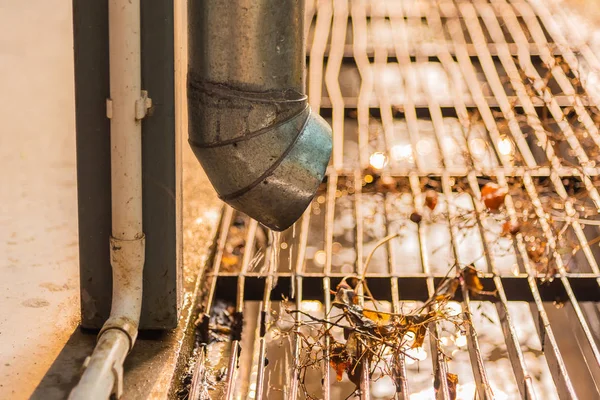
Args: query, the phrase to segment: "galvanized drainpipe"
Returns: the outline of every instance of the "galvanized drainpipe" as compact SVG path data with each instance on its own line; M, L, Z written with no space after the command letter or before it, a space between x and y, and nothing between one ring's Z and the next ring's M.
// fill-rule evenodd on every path
M110 97L107 101L107 115L111 120L111 183L112 205L112 236L109 241L113 276L113 288L111 314L99 334L97 344L92 355L86 359L84 372L79 383L71 392L69 399L107 399L112 393L118 398L122 393L123 362L136 341L141 310L145 240L142 228L142 190L141 121L150 105L147 93L141 90L140 17L140 0L109 0L109 35Z
M272 229L279 231L286 229L298 219L309 204L324 176L332 149L331 130L327 123L309 108L305 94L304 0L193 0L188 2L188 91L189 143L222 200Z

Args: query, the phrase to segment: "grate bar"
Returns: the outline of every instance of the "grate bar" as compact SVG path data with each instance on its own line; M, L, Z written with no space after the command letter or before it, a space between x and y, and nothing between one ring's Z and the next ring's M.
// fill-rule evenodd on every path
M293 276L290 278L295 279L295 300L296 309L300 311L303 298L303 279L302 274L305 264L305 258L311 214L311 209L309 208L303 215L300 227L299 245L297 253L297 260ZM300 340L297 334L294 337L295 340L293 352L294 366L294 371L292 375L292 380L290 386L290 400L296 400L298 395L298 386L299 372L297 362L299 358L300 348ZM297 324L301 321L302 317L298 312L295 317L295 321ZM298 327L296 333L298 333L299 329Z
M323 287L323 291L325 311L325 320L329 322L329 310L331 310L331 304L330 293L332 289L329 275L331 274L333 247L333 232L335 212L335 202L337 186L337 174L332 173L328 176L327 191L325 238L325 247L326 259L324 268ZM327 335L324 338L325 345L323 367L323 395L326 400L330 398L330 380L329 357L329 351L330 341ZM330 325L326 325L325 328L329 329Z
M394 123L392 107L386 85L380 80L378 80L375 87L377 93L376 97L380 105L382 123L385 141L385 146L386 152L390 145L393 141ZM374 69L377 75L385 73L385 66L387 62L388 54L388 49L384 46L382 40L375 40L375 50ZM377 26L383 26L385 17L387 10L379 8L377 16L373 18L373 23ZM386 167L386 173L389 173L389 169Z
M537 138L544 145L548 159L551 161L553 168L560 168L560 162L556 156L552 147L549 143L545 132L533 107L529 104L526 108L528 115L528 120L533 128ZM528 97L521 81L516 67L509 53L504 53L500 60L511 78L511 84L516 88L523 103L527 105ZM580 144L575 137L573 132L568 124L561 124L561 128L579 159L583 164L589 161ZM484 18L492 35L495 36L497 41L503 40L503 36L499 26L497 20L488 13ZM470 23L467 19L467 26L472 31L474 30L481 34L479 26L474 24L473 17L475 12L470 4L463 4L461 8L462 13L466 12L471 18ZM585 183L588 190L593 199L598 199L598 192L586 174L577 173ZM557 113L555 119L565 122L565 117L560 108L556 107L555 113ZM510 130L518 137L523 137L522 133L517 123L513 123L514 130ZM514 114L509 110L503 111L509 120L514 120ZM498 76L490 68L485 69L486 75L494 77ZM561 192L567 195L560 180L555 180L557 183L557 189L562 188ZM577 233L579 238L585 237L582 231ZM490 56L485 54L481 54L489 60ZM585 248L587 240L581 243ZM497 87L498 92L500 93L501 88ZM522 148L520 143L519 147Z
M272 289L274 271L275 273L274 263L269 262L269 270L267 273L263 300L260 304L258 318L258 327L259 331L258 346L257 372L256 391L256 399L262 399L264 391L265 369L267 365L266 358L266 342L265 335L268 330L269 323L268 321L269 317L271 296L270 293ZM272 253L275 250L271 249Z
M229 231L229 227L231 226L233 218L233 209L226 205L221 222L219 230L219 235L217 243L217 247L210 275L209 274L210 282L209 289L206 298L206 302L203 308L205 314L203 318L207 328L208 326L208 315L212 308L212 303L215 296L215 291L223 255Z
M424 173L431 172L423 164L421 160L415 152L417 148L417 144L420 136L420 132L416 110L413 100L416 96L415 82L417 81L417 75L413 68L408 52L404 38L406 37L406 28L404 22L404 17L401 12L400 14L391 15L390 18L394 40L396 57L398 58L400 71L406 90L406 96L403 108L413 152L413 158L418 170ZM439 165L432 165L433 168L439 168ZM402 10L399 6L398 10Z
M391 245L391 241L387 241L386 246L388 257L387 259L388 273L390 277L390 283L392 302L392 311L399 315L402 311L400 303L400 295L397 277L395 275L394 266L397 265L397 258L394 247ZM395 364L396 369L394 372L398 375L400 383L399 387L397 387L396 400L408 400L410 396L406 369L405 356L402 352L399 354L395 355L396 359ZM389 229L389 205L388 198L386 195L383 201L384 201L384 213L385 233L387 237L392 234Z
M568 177L594 176L598 168L590 168L562 167L557 169L542 166L530 169L525 167L516 166L510 167L484 168L486 167L476 168L462 167L458 167L436 168L430 167L425 171L417 171L413 168L396 168L392 171L385 171L392 177L405 177L413 173L419 176L435 176L439 177L446 173L453 177L466 177L474 170L478 175L495 176L502 171L506 176L523 177L526 173L533 177L548 177L555 173L557 176ZM350 168L344 168L338 172L338 176L349 176L353 175L354 169ZM590 197L592 197L593 190L589 189ZM594 187L592 181L588 182Z
M490 238L486 234L484 229L485 211L485 207L481 200L481 194L475 173L473 173L468 176L469 186L473 194L471 198L476 211L476 217L481 238L486 256L486 260L489 270L493 275L494 284L497 291L497 297L500 301L495 304L500 321L505 341L518 387L522 398L528 400L536 398L533 387L532 380L527 370L524 358L512 319L508 310L508 302L504 287L500 278L500 273L496 267L494 257L491 256Z
M590 66L594 71L598 71L600 68L600 61L597 56L592 50L581 35L578 28L573 25L573 21L566 15L563 8L555 0L551 0L548 2L553 12L552 14L560 16L563 22L568 28L568 32L572 37L572 38L575 43L573 47L579 51ZM531 4L539 11L543 12L539 0L530 0Z
M362 207L362 175L360 170L356 170L354 177L354 195L355 199L354 203L355 207L356 235L356 248L357 252L356 269L357 276L361 277L364 273L364 266L363 262L364 258L363 237L364 237ZM360 397L366 400L370 400L370 369L371 367L367 359L363 359L362 363L360 379ZM364 305L364 290L362 285L357 286L357 292L360 306Z
M320 105L323 75L323 62L326 44L326 40L316 39L319 38L328 38L330 30L333 12L331 0L317 0L316 25L313 45L310 47L310 61L308 65L309 82L308 83L309 104L313 112L318 113L320 109Z
M449 371L446 358L436 339L441 336L439 326L435 321L429 324L428 329L431 353L436 355L432 357L433 369L440 386L439 386L436 397L437 400L451 400L448 383L446 378ZM427 277L427 289L428 297L434 296L435 291L435 283L430 271L429 263L426 252L425 237L426 237L422 224L417 224L420 253L423 272ZM418 176L413 174L409 176L410 186L415 210L422 215L423 211L423 200Z
M592 92L580 93L589 87L578 68L600 69L600 62L576 33L562 34L567 19L554 0L393 1L339 0L308 0L305 32L312 43L307 47L309 105L332 119L334 150L326 185L294 228L300 229L288 251L291 271L280 267L272 244L262 269L254 271L255 243L264 241L264 233L257 223L226 207L223 213L212 269L207 271L203 325L217 297L234 303L236 314L246 313L243 353L241 337L232 336L232 342L222 349L227 372L223 385L226 400L243 397L304 399L299 363L303 352L299 323L307 320L299 313L294 314L297 332L290 337L290 346L280 358L270 335L271 315L282 294L294 299L296 310L308 305L307 300L318 300L324 305L326 326L331 328L331 292L347 273L338 259L351 241L355 254L353 275L363 276L370 238L394 235L394 223L415 243L411 265L405 265L403 252L413 246L393 238L384 245L387 255L365 275L376 299L390 301L393 313L402 313L403 301L426 301L445 278L437 269L436 232L450 238L448 251L458 272L464 260L463 230L455 224L463 196L468 195L475 226L465 229L485 254L474 263L488 269L479 278L484 287L497 289L497 296L476 296L462 279L456 298L464 313L469 361L450 364L440 341L443 323L430 323L428 335L437 399L451 399L455 396L447 378L450 371L473 376L477 399L494 399L490 383L496 383L492 362L484 358L485 334L473 324L471 299L494 303L500 321L497 338L502 337L521 399L536 399L534 371L517 336L518 321L509 311L509 302L527 301L559 399L586 398L585 393L600 394L600 360L594 316L586 314L600 298L600 268L587 236L600 222L578 214L580 204L571 191L589 195L591 204L600 210L600 195L595 185L600 172L596 150L600 145L600 132L594 122L600 99ZM513 236L511 250L519 270L513 277L499 274L505 262L493 255L499 221L490 215L481 199L480 180L491 176L508 189L507 177L522 182L536 214L531 219L538 223L558 265L555 281L547 282L528 255L526 237L521 232ZM335 398L350 384L332 379L329 349L332 338L323 336L323 359L319 361L322 383L314 382L309 389L325 399ZM399 353L393 363L397 399L407 399L419 391L422 382L411 383L410 359ZM424 206L424 185L440 181L447 210L431 214ZM551 217L565 224L558 235L541 203L548 199L535 188L543 181L566 215ZM569 272L556 247L566 232L580 251L575 272ZM365 399L375 396L376 384L370 379L377 366L362 363L356 396ZM277 364L292 355L294 371L284 370L274 386L282 386L281 394L270 389ZM514 191L505 198L506 213L513 222L517 220L518 196ZM241 264L225 244L239 241L240 228L245 241ZM409 210L433 216L433 224L411 222L405 214ZM382 216L384 228L373 235L369 220ZM344 239L339 234L338 218L352 218L353 227L344 226ZM382 169L371 162L375 151L386 156ZM407 161L390 162L399 144ZM579 359L568 353L565 335L569 337ZM431 146L427 157L418 148L423 139ZM570 332L559 331L557 321L569 322ZM563 300L565 306L558 312L550 303ZM482 140L486 146L482 154L473 139ZM446 86L438 94L437 78ZM427 68L439 75L429 80ZM371 216L371 200L379 207ZM311 255L318 250L324 262ZM266 366L267 353L274 365Z
M543 62L550 71L562 90L571 99L571 104L581 119L585 128L593 138L595 143L598 144L599 132L590 115L580 99L573 85L567 77L563 69L556 65L556 60L550 53L542 30L538 23L536 18L527 18L531 25L530 30L531 34L536 42ZM538 91L543 91L542 99L552 99L552 94L550 90L541 79L535 68L531 62L532 53L529 49L529 44L521 26L513 10L505 0L495 0L494 5L497 11L503 19L515 41L517 43L519 62L526 70L527 75L535 79Z
M560 167L560 163L552 148L548 143L548 139L535 112L530 107L527 111L531 117L531 126L534 127L536 135L541 142L547 143L546 148L546 155L554 167ZM486 4L477 4L481 9L483 18L487 25L490 32L497 42L501 42L503 36L497 20L493 15L492 9ZM502 61L507 71L511 74L514 79L512 82L514 86L521 87L521 94L524 90L521 82L517 80L518 72L511 57L506 54ZM570 206L565 188L556 173L551 173L550 176L553 183L558 194L565 200L568 207ZM588 176L579 174L585 183L590 195L596 203L599 196L597 190L591 182ZM576 222L573 226L582 247L589 248L587 244L587 240L580 225ZM543 84L539 75L528 58L528 62L522 62L530 72L532 76L537 76L538 84ZM549 108L554 109L555 119L565 121L566 118L559 106L553 107L551 102ZM574 150L576 150L581 161L583 162L588 157L580 153L579 149L583 151L579 142L576 142ZM593 270L597 265L591 253L586 250L586 255ZM562 129L566 137L571 137L576 140L572 131L567 123L568 130ZM551 98L551 94L546 87L545 98Z
M427 57L433 57L440 51L439 47L444 47L447 51L451 51L453 48L453 43L439 43L434 45L428 43L412 44L408 50L410 56L415 57L419 55ZM342 57L348 59L352 58L354 54L352 44L345 44L342 49ZM539 49L535 44L528 44L529 50L530 53L535 56L541 56L542 54ZM367 56L370 58L374 57L376 44L374 45L367 45L366 52ZM328 45L325 47L324 58L328 59L331 55L332 49L336 50L333 45ZM467 50L470 57L476 56L475 46L472 44L467 44ZM498 55L495 44L491 43L487 44L489 50L492 55ZM512 53L517 53L517 45L514 43L508 43ZM557 49L551 49L551 54L557 56L563 54ZM384 46L388 52L392 53L394 49L393 45L385 46ZM309 51L313 47L308 44L307 51Z
M351 13L353 36L355 39L353 43L354 59L361 77L361 83L359 95L356 103L358 124L359 164L364 171L369 165L368 143L369 141L369 103L373 89L373 76L366 51L367 47L367 33L365 3L364 1L353 1L351 7ZM349 102L346 97L346 106Z
M457 66L449 50L439 47L436 55L440 61L450 83L451 94L454 101L454 106L466 140L471 132L471 123L465 102L457 89L460 85L459 79L460 75L460 71ZM436 7L430 7L426 15L426 21L434 33L436 40L444 40L443 33L443 27L442 22ZM469 158L471 162L471 166L481 171L482 167L479 162L470 156L473 152L468 140L465 141L469 152ZM438 102L435 112L436 114L442 112L437 110L439 104ZM433 97L432 93L428 91L429 98Z
M245 293L245 275L247 272L253 253L251 250L254 246L258 224L255 220L251 220L248 229L245 241L245 250L243 256L241 271L238 277L236 307L236 311L239 315L243 315L243 309ZM227 385L226 399L231 400L234 398L235 390L235 384L237 368L236 367L238 361L240 345L241 345L241 336L239 337L233 337L230 354L226 379Z
M344 96L345 109L358 109L363 103L367 108L375 110L383 107L382 103L375 97L368 97L361 102L361 97L349 96ZM425 95L419 93L415 93L413 98L410 100L416 109L427 109L427 99ZM561 107L572 106L573 100L568 95L553 95L554 100ZM499 107L500 104L497 98L493 96L482 96L488 107ZM319 106L326 109L333 108L333 104L331 98L327 96L322 96ZM544 108L546 104L543 99L535 97L530 100L535 108ZM517 96L508 95L507 98L510 104L514 104L516 108L523 106ZM454 103L449 99L439 99L440 108L452 108ZM586 96L579 96L582 105L588 107L593 105L591 100ZM467 96L464 100L468 108L472 108L477 107L475 101ZM399 109L404 109L407 100L403 98L403 103L395 106ZM384 51L389 50L382 46L379 47Z
M444 138L448 137L448 133L446 129L446 125L443 120L443 116L438 102L431 92L431 87L426 83L422 85L425 95L437 142L437 146L441 155L442 164L446 173L447 173L447 167L452 166L452 160L447 153L445 146L442 145ZM394 22L398 22L402 32L406 32L403 15L400 15L400 18L396 19L392 19L392 27ZM402 34L403 38L397 37L396 40L402 40L405 50L407 47L407 38ZM408 21L419 22L418 21L414 21L415 17L408 16ZM408 65L412 66L413 65L410 60L405 58L405 62L408 61ZM410 74L414 76L414 72L411 67ZM417 59L416 67L419 68L419 60ZM406 56L406 52L404 52L404 56Z
M470 297L469 290L466 285L465 281L461 278L461 286L463 298L462 307L463 311L468 327L467 345L469 352L474 376L478 393L480 399L492 399L494 398L484 365L478 340L477 333L474 328L471 316L470 305ZM455 228L453 230L452 219L456 217L455 207L453 203L452 191L448 175L442 175L442 188L445 198L447 206L447 216L448 228L456 272L460 273L460 259Z
M566 275L565 267L563 263L561 255L556 251L557 247L556 239L552 231L533 183L529 176L525 176L523 182L535 208L536 213L548 241L549 248L554 251L554 257L560 277L567 294L569 301L569 311L572 307L571 314L571 318L577 320L577 324L571 326L576 329L576 336L583 351L584 355L588 360L587 364L590 371L596 382L600 382L600 352L599 352L588 325L585 319Z
M348 0L339 0L334 2L332 34L331 42L332 50L329 54L325 76L325 82L332 110L333 147L333 165L335 169L339 171L343 165L343 147L344 113L345 103L340 87L339 76L343 55L343 48L345 41L348 16Z
M446 278L445 274L435 273L429 274L418 273L399 276L397 280L401 301L424 301L428 300L427 287L427 279L432 278L435 284L439 284ZM600 292L596 291L596 275L591 273L566 273L576 297L581 301L592 302L600 301ZM533 297L528 291L526 274L522 273L500 277L509 301L533 301ZM303 280L303 300L323 300L322 286L324 276L322 272L316 273L303 273L301 276ZM543 301L550 303L565 298L565 292L559 280L550 282L543 277L535 275L532 279L542 285L542 291L540 295ZM259 301L263 298L264 290L264 274L255 273L246 275L245 300L250 301ZM390 277L384 272L368 274L369 288L380 293L378 300L391 301ZM231 288L230 293L218 292L217 298L236 301L232 295L237 281L236 273L220 274L221 285L225 288ZM272 293L271 301L281 300L281 294L288 295L289 291L283 288L289 286L292 279L293 273L277 273L278 281L283 285ZM493 275L489 273L481 273L480 280L485 287L494 287ZM333 288L348 274L343 273L332 273L329 277ZM457 298L461 298L462 294L457 294Z
M517 233L516 237L517 247L519 251L521 264L527 274L527 279L534 301L535 306L531 305L532 314L538 322L537 327L540 340L549 367L557 389L559 398L564 399L577 399L574 388L568 373L547 315L534 276L537 275L533 271L528 258L523 235L522 233ZM505 203L511 221L517 223L517 213L511 195L508 193L505 199ZM498 176L498 182L502 187L507 187L506 177L501 173Z

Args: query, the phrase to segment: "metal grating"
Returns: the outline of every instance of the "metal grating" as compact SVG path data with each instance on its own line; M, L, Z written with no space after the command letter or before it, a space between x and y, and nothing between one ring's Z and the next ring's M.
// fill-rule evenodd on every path
M598 398L600 394L600 287L598 235L600 201L597 163L600 159L599 100L592 79L600 61L578 34L557 0L389 1L316 0L307 2L307 84L311 108L329 119L334 131L334 152L326 181L303 218L281 236L281 247L274 252L267 232L254 221L227 207L223 213L213 264L205 273L202 309L212 311L199 325L206 343L219 313L232 317L231 342L210 343L196 371L214 371L210 398L306 398L300 379L315 398L338 399L353 394L361 398L455 398L446 380L447 372L459 374L458 398ZM431 323L420 363L398 357L401 388L382 397L382 385L364 365L357 391L352 382L335 380L326 358L307 378L296 373L293 366L301 351L299 341L279 338L282 295L299 308L330 319L331 292L345 276L361 276L372 250L366 281L378 300L388 301L389 310L397 313L427 300L452 269L473 265L481 272L484 289L498 294L473 297L463 280L454 300L470 326L450 358L438 339L448 336L442 323ZM500 212L490 212L482 201L481 188L490 180L509 191ZM519 221L521 231L506 238L505 223ZM425 206L425 196L435 190L437 205L431 210ZM490 372L493 356L506 361ZM399 235L378 248L379 241L393 234ZM200 386L198 377L191 397L198 396ZM419 224L410 219L416 211L423 219ZM495 337L500 339L491 351L485 350ZM434 376L439 387L433 391Z

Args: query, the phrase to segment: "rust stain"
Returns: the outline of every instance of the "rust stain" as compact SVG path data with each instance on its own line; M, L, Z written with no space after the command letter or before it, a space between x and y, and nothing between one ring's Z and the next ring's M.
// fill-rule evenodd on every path
M22 302L21 304L26 307L35 308L40 308L48 306L50 304L47 300L40 298L31 298Z
M48 290L52 292L57 292L67 290L71 289L70 288L70 286L65 283L66 284L61 285L50 282L44 282L39 285L39 286Z

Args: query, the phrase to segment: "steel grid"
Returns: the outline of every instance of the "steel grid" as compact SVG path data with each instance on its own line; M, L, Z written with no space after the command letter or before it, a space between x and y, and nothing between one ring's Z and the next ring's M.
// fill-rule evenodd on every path
M295 226L283 234L282 263L277 262L260 226L227 207L222 218L214 262L206 273L206 293L202 307L207 316L216 298L233 303L237 314L256 321L251 363L254 375L242 376L238 369L242 337L234 337L227 355L226 398L304 398L298 386L302 379L293 368L301 350L298 339L278 359L292 359L280 393L270 388L267 365L276 362L269 354L269 331L277 321L271 314L284 294L299 310L306 301L320 300L325 320L332 305L330 293L345 276L362 276L366 254L364 237L380 240L394 233L392 226L399 227L404 239L415 241L418 254L410 254L397 237L376 251L386 254L365 276L377 298L389 302L392 312L401 312L406 302L428 300L444 277L435 236L445 230L447 263L458 270L465 264L465 247L480 247L484 255L472 262L481 270L484 288L497 291L496 296L479 297L474 301L493 303L519 396L524 399L544 398L535 388L510 303L527 301L537 329L542 352L560 399L575 399L589 393L600 395L600 357L597 327L587 305L600 300L598 252L589 244L598 224L594 214L580 219L569 185L582 183L578 194L584 193L597 210L600 206L597 184L600 137L597 127L599 101L587 89L581 71L599 69L600 61L575 31L563 32L570 22L555 0L398 1L320 0L307 2L308 93L312 109L331 119L334 136L334 152L326 181L309 209ZM518 198L510 190L504 201L505 217L514 222L521 216L517 204L526 200L534 212L530 217L540 228L557 268L550 283L546 271L538 271L528 251L528 236L516 232L507 252L519 269L509 272L495 249L499 240L497 221L481 200L481 185L492 177L502 188L524 187ZM457 298L469 324L466 346L478 398L493 399L494 395L473 316L477 310L463 280ZM565 214L564 231L572 234L581 252L569 271L561 255L557 236L543 203L548 197L562 200ZM445 375L454 370L438 341L443 327L433 322L428 330L432 372L440 384L436 398L452 399ZM407 209L426 216L423 191L434 182L438 187L442 208L429 223L412 223ZM351 239L346 238L355 255L349 270L334 264L335 249L340 246L340 215L350 221ZM410 399L411 379L403 353L396 356L400 386L395 398ZM244 233L239 263L224 265L234 225ZM327 351L322 362L319 398L335 398ZM366 204L377 202L384 229L373 236ZM368 364L363 363L358 394L363 398L372 398ZM468 229L456 224L467 203L475 222ZM572 332L565 333L558 325L553 303L559 304ZM571 337L579 356L575 362L559 336ZM375 169L371 157L379 151L385 158L384 165ZM433 81L445 89L438 91L421 71L434 70ZM261 301L255 316L247 310L247 302ZM538 182L546 182L553 195L538 192ZM375 186L384 179L394 179L394 188ZM315 247L325 258L316 262ZM265 253L263 261L256 263L256 254ZM423 139L430 145L423 156ZM208 315L202 325L208 329ZM297 323L304 317L294 314Z

